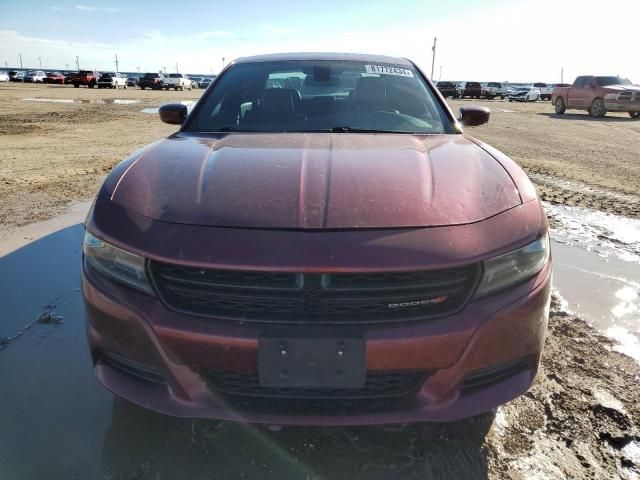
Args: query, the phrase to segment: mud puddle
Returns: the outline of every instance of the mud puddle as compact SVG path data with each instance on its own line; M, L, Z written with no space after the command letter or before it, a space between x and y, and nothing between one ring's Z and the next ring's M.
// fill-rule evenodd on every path
M579 207L570 207L545 204L545 208L554 225L551 232L554 261L554 286L565 300L567 309L585 319L615 342L613 349L640 361L640 221Z
M24 101L52 103L79 104L97 104L120 105L128 105L133 104L140 103L140 100L126 99L62 99L52 98L37 97L33 98L23 98Z

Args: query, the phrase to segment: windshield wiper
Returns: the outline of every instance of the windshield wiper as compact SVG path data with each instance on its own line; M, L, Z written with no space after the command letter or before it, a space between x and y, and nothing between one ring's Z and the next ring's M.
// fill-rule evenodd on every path
M412 134L421 133L419 132L404 131L392 130L370 129L352 127L344 126L337 126L330 129L331 133L385 133L400 134L404 133Z
M234 126L224 126L213 131L216 132L257 132L257 130L244 129L240 129Z

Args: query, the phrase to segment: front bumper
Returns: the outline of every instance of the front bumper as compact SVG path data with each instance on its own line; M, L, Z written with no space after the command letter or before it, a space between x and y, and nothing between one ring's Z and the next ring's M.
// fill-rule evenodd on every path
M361 326L359 332L366 341L366 368L369 373L419 371L429 372L426 379L416 392L392 399L340 400L313 400L271 399L231 396L220 393L204 378L208 371L222 371L248 374L257 372L257 347L263 326L212 318L204 318L171 311L157 298L114 283L84 265L82 285L86 304L87 332L97 379L110 391L132 402L162 413L176 416L212 418L262 423L317 425L351 425L397 423L420 421L447 421L483 413L524 393L530 386L537 372L546 331L551 285L551 264L533 278L510 289L470 303L458 313L437 319ZM473 374L504 365L508 373L469 388L467 381ZM112 361L114 357L130 361L125 365Z

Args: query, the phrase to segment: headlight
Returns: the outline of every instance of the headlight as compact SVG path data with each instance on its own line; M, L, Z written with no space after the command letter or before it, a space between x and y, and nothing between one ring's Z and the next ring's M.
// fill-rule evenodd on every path
M145 267L145 258L125 251L111 245L97 238L87 231L85 231L83 246L83 252L88 263L100 273L118 282L149 293L153 292L147 277Z
M530 244L513 252L488 260L484 262L484 272L479 286L476 292L476 296L482 296L500 290L524 280L536 274L547 264L550 255L549 236L547 234Z

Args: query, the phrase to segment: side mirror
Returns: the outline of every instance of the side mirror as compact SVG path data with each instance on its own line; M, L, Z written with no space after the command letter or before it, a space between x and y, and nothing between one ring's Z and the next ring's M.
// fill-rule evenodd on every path
M469 106L467 107L461 107L459 121L465 126L477 126L482 125L488 122L490 117L490 109L486 107L474 106Z
M187 116L187 106L180 104L167 104L159 107L159 114L161 121L168 124L172 124L179 125L183 124Z

